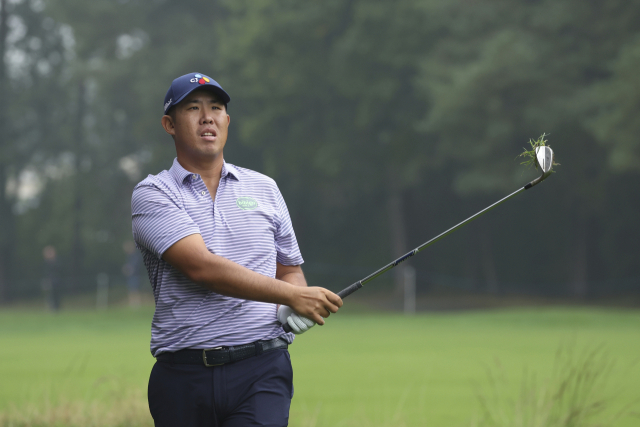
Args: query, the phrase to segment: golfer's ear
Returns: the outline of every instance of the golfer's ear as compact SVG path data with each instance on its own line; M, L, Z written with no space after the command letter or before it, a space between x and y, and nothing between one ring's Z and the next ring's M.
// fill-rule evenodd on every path
M167 115L164 115L161 119L161 124L165 131L169 134L173 136L175 136L175 124L171 116Z

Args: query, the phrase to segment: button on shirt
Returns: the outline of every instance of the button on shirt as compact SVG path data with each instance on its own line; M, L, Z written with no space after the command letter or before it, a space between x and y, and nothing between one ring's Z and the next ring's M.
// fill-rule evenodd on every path
M285 202L275 182L265 175L224 162L217 194L213 200L200 176L187 171L175 159L170 170L149 176L135 187L132 198L132 214L133 236L142 254L154 292L156 307L152 323L151 351L154 356L162 352L172 352L187 348L197 349L236 345L274 338L285 334L276 317L276 305L220 295L193 282L161 258L163 253L181 238L200 233L209 251L266 276L275 277L277 262L289 266L303 263ZM294 335L287 334L283 336L291 343Z

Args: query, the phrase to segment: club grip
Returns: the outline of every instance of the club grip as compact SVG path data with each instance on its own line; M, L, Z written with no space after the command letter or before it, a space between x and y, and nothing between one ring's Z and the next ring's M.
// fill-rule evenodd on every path
M337 293L338 296L342 299L346 298L348 296L359 289L363 286L360 280L348 287Z
M360 280L348 287L337 293L338 296L342 299L346 298L348 296L359 289L363 286ZM286 323L282 325L284 331L287 333L291 332L292 330L289 324L287 323Z

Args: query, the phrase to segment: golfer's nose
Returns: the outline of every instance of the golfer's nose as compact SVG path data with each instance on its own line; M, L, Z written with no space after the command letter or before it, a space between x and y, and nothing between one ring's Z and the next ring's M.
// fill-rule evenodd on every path
M213 122L213 117L211 113L205 110L206 111L203 111L201 118L201 124L212 124Z

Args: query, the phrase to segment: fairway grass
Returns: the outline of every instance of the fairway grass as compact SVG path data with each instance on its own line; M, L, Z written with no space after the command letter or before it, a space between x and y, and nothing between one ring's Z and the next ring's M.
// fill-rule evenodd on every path
M294 369L295 393L291 410L291 426L423 426L446 427L471 426L479 415L478 395L486 392L491 376L505 379L500 400L506 407L518 392L525 371L542 381L551 376L556 353L562 345L579 353L600 346L614 364L605 385L596 390L604 397L611 397L606 412L611 415L626 405L637 411L640 399L640 311L587 308L539 308L429 314L406 316L394 314L350 313L346 310L331 318L326 326L318 327L298 338L290 348ZM0 311L0 421L6 425L84 425L107 426L152 425L146 404L146 389L148 376L154 361L149 352L151 308L138 310L116 309L103 312L75 311L56 314L9 310ZM623 417L608 425L623 427L640 426L640 418Z

